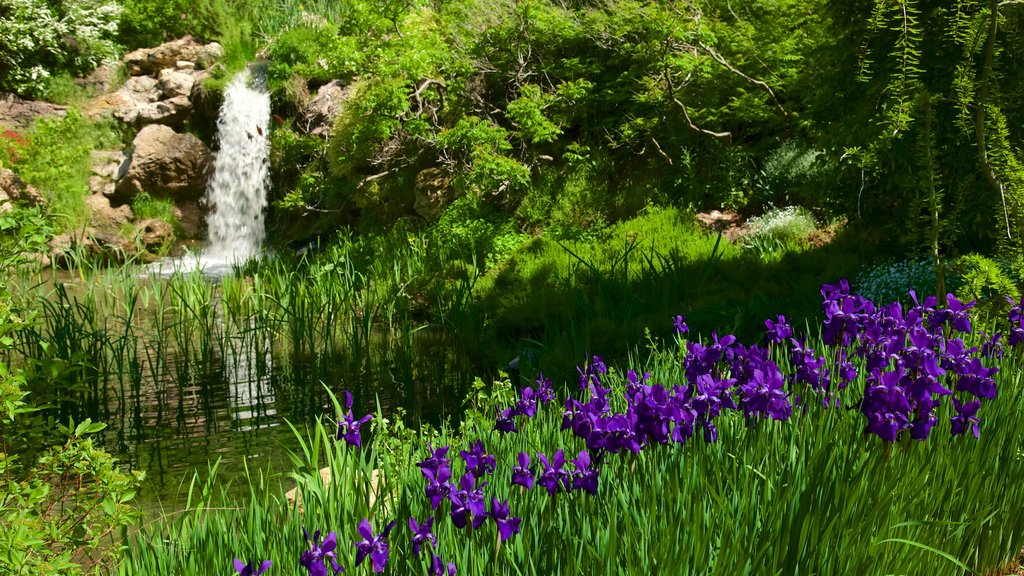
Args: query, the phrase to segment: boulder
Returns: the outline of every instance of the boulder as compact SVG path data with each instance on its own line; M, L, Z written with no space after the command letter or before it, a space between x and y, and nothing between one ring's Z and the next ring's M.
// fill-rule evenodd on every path
M192 105L187 96L177 96L172 98L142 105L137 108L138 112L133 123L143 126L154 124L162 124L168 126L179 127L187 120L192 110Z
M184 203L174 206L173 213L177 221L184 238L189 239L204 239L206 235L205 228L205 219L204 214L198 203Z
M83 199L89 211L92 225L97 228L108 230L116 230L122 226L130 222L135 217L129 205L122 205L118 207L112 207L109 198L101 194L92 194Z
M193 125L213 126L216 122L223 99L223 92L205 89L204 81L211 76L210 72L203 70L195 73L191 91L189 97L193 108L192 117Z
M18 203L31 206L42 206L45 202L43 196L32 186L24 182L16 173L9 169L0 169L0 212L5 212L11 210L14 204Z
M161 92L163 98L169 99L181 96L188 98L191 93L195 79L194 74L176 69L164 69L160 71L158 79L158 86Z
M224 51L220 44L215 42L208 44L201 44L191 36L186 36L182 38L165 43L153 48L144 48L133 51L124 56L124 61L130 74L134 76L154 74L165 68L174 68L179 61L189 61L200 67L205 68L224 55Z
M124 123L139 126L154 124L164 124L170 126L180 126L187 120L192 111L192 105L190 98L195 80L192 74L165 68L161 73L159 79L146 76L131 77L117 92L104 95L92 101L86 109L87 114L94 118L109 112L116 118Z
M207 179L207 175L212 160L210 151L199 139L190 134L179 134L169 127L155 124L144 127L134 139L134 148L124 177L117 182L112 200L113 205L128 204L137 193L146 192L156 198L167 198L176 203L196 202L204 195Z
M0 94L0 125L8 129L21 130L27 129L37 117L62 117L66 114L68 107L39 101L24 100L13 94Z
M135 247L122 237L112 234L100 232L90 227L82 230L65 232L52 238L49 243L50 248L49 259L52 265L59 268L68 268L79 258L94 262L122 263L136 255Z
M119 80L119 76L120 62L115 61L102 64L95 69L85 77L75 79L76 84L85 89L92 94L104 94L112 91Z
M413 190L414 196L414 210L420 216L429 221L433 221L439 218L444 209L456 199L456 194L449 184L451 179L436 168L428 168L417 174Z
M320 87L315 95L303 108L300 112L297 126L300 131L310 135L329 138L335 117L341 109L344 103L353 93L351 86L346 86L338 79Z
M148 252L160 252L165 246L169 246L174 241L175 237L173 226L164 220L156 219L147 219L137 224L135 235L135 244L142 249Z

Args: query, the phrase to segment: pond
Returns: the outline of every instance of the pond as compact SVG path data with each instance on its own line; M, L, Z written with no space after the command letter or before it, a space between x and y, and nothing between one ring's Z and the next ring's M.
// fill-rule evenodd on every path
M27 366L38 398L46 396L60 418L91 419L109 424L101 434L103 444L128 469L146 471L147 479L139 497L144 509L173 508L184 497L193 471L205 477L210 463L220 460L218 473L230 479L248 468L287 471L289 450L298 448L289 422L300 430L320 416L334 417L327 389L338 396L351 389L357 414L381 412L385 417L401 416L410 427L457 420L474 371L465 352L467 344L443 327L402 323L381 324L366 316L367 298L352 301L340 290L320 290L299 276L272 286L257 278L226 277L218 282L196 275L144 279L123 270L85 278L63 273L23 284L22 295L36 299L42 309L34 327L23 334L16 348L22 358L42 359Z

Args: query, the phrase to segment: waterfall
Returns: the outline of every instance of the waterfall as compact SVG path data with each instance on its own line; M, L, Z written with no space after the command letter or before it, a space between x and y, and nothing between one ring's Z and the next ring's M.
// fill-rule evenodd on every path
M217 123L219 148L215 158L213 174L207 189L207 198L213 209L207 220L209 242L201 257L202 262L216 267L242 263L258 255L264 236L264 210L267 204L266 193L269 182L269 135L270 99L263 74L250 68L237 74L226 88Z

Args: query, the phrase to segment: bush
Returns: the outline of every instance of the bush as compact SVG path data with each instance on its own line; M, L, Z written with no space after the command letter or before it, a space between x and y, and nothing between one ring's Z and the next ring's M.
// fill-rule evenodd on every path
M742 240L744 247L752 250L762 257L770 256L795 247L817 228L814 217L804 208L793 206L780 209L773 209L761 216L748 220L749 231Z
M911 302L907 291L914 290L918 295L935 293L936 280L935 267L929 259L919 259L884 263L871 266L857 275L853 286L857 292L877 303L896 301L907 303ZM950 270L946 270L944 277L948 292L956 292L962 281Z
M61 426L55 431L41 418L32 417L39 409L29 401L24 373L0 361L0 478L0 573L11 576L72 575L112 568L119 551L109 538L133 521L138 514L130 505L141 477L122 474L109 454L97 448L88 436L106 426L89 421ZM7 352L17 332L29 326L32 315L14 305L5 281L17 267L29 263L28 255L43 250L51 233L48 222L33 210L14 210L0 213L0 352Z
M87 212L83 200L88 191L88 181L91 174L91 160L90 151L108 148L120 148L123 143L119 127L111 121L106 121L95 123L83 117L77 110L72 107L63 118L44 118L37 120L29 131L9 140L13 145L17 158L10 164L26 182L39 188L48 200L50 212L61 217L57 224L61 228L72 228L85 222ZM23 144L14 144L14 140L18 140ZM4 153L0 145L0 156Z
M969 254L959 258L953 263L952 268L962 284L957 291L957 297L964 301L977 300L979 309L986 310L990 312L1001 312L1008 305L1004 297L1009 297L1015 302L1020 301L1020 292L1017 285L997 262L978 254Z
M114 40L121 12L120 6L111 0L8 0L0 10L0 91L9 91L28 97L37 97L45 93L48 78L57 73L64 72L77 75L89 72L104 61L116 58L120 51Z

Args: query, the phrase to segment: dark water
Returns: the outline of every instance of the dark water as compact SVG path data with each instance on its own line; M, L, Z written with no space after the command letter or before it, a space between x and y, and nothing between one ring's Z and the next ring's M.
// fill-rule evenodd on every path
M169 380L145 382L139 395L112 413L105 441L127 467L147 472L147 484L141 496L146 501L159 500L165 507L180 499L181 483L197 470L205 477L208 463L220 459L219 473L230 479L241 473L245 464L259 470L271 465L277 472L288 470L287 450L298 451L298 443L286 420L302 431L319 416L335 416L325 385L344 403L343 390L353 392L355 414L378 413L393 418L397 408L404 409L407 423L415 428L420 422L440 423L446 418L456 418L469 381L468 371L451 352L452 346L444 334L417 332L407 350L385 335L378 336L362 358L347 357L342 349L302 360L267 348L255 351L249 345L234 351L229 347L226 357L213 356L209 366L191 365L180 360ZM180 386L181 374L190 374L188 385Z
M212 331L192 331L191 322L159 324L140 315L128 320L94 307L95 294L69 295L65 285L58 284L37 326L27 333L20 349L24 357L41 358L39 342L48 342L49 357L64 367L61 377L34 383L37 389L50 387L60 420L89 418L109 425L101 434L102 443L126 469L145 471L147 477L138 498L146 511L172 510L181 505L194 472L206 479L211 462L220 461L218 472L224 480L238 477L245 469L286 472L291 466L286 452L300 448L288 421L302 432L320 416L335 417L328 389L344 402L343 390L352 391L356 415L379 412L391 419L402 409L407 427L458 419L472 375L463 343L443 329L429 327L398 333L375 329L354 342L340 337L332 346L318 345L296 347L280 336L273 338L253 320L220 320L214 312Z

